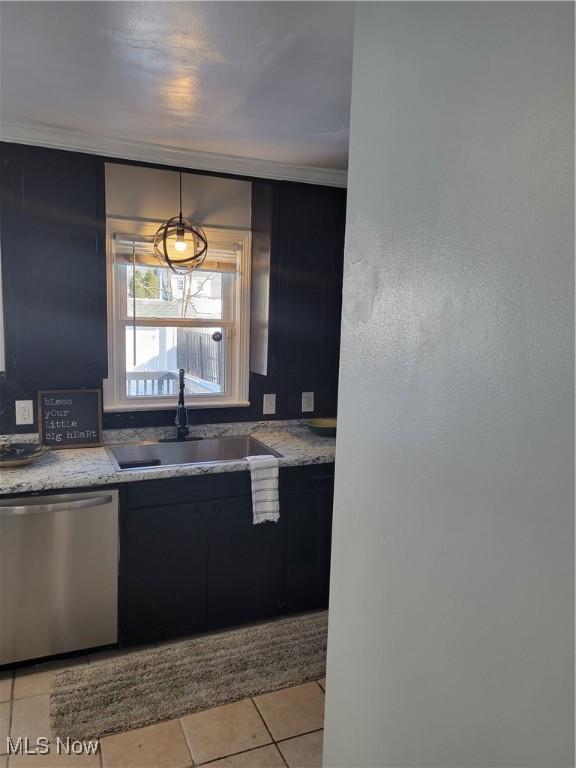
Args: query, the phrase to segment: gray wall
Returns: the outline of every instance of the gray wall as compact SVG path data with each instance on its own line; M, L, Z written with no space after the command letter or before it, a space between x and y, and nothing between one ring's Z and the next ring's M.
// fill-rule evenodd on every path
M367 3L357 8L355 46L329 643L325 761L326 766L573 766L573 331L573 7L554 3Z

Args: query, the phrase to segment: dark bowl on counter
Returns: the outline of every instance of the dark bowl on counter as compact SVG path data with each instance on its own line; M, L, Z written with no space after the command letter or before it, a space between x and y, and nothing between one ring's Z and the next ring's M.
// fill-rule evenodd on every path
M336 430L337 422L336 418L317 418L307 421L308 428L314 433L323 437L336 437Z
M25 466L30 464L49 450L48 446L42 446L37 443L21 443L13 442L0 445L0 469L14 467Z

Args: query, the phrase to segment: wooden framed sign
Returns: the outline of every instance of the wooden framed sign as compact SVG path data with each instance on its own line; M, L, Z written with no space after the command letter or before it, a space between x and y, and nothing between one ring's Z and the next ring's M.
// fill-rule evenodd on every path
M54 448L90 447L102 445L102 414L101 389L77 389L75 390L51 390L38 392L38 418L40 443Z

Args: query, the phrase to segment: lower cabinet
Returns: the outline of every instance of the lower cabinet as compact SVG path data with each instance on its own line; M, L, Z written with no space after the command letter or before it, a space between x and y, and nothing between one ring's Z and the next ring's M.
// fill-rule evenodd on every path
M281 527L277 524L269 522L253 525L251 497L223 499L212 505L207 517L208 541L207 570L207 624L211 629L278 615L280 610L283 585L283 537Z
M326 489L307 489L287 493L284 499L283 509L287 517L286 543L284 608L288 612L299 612L327 608L328 604L329 589L333 491Z
M129 643L148 642L203 631L206 626L206 592L208 540L204 510L200 505L178 504L123 511L121 526L120 589L120 639Z
M280 471L280 522L253 525L249 473L243 472L125 484L122 490L120 537L120 641L127 644L157 641L274 617L286 613L326 608L328 603L333 485L333 465L315 465L310 467L285 468Z

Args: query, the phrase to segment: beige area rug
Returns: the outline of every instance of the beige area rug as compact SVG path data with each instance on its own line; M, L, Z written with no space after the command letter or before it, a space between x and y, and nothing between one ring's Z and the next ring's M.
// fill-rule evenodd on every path
M78 739L89 739L127 730L323 677L325 673L327 633L327 611L299 616L195 638L143 651L139 651L62 671L56 674L51 695L52 726L56 735Z

